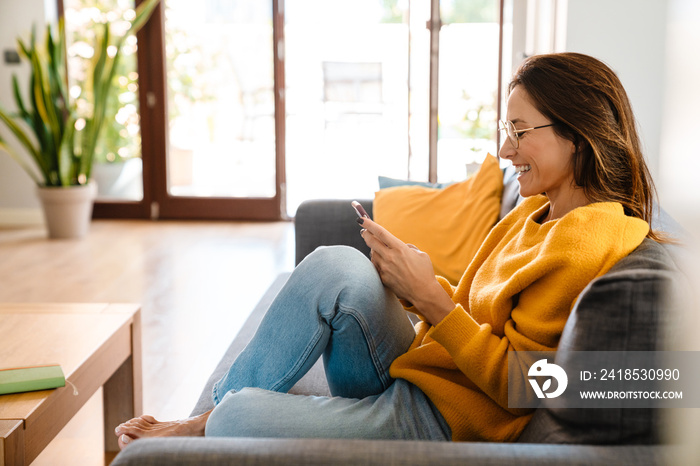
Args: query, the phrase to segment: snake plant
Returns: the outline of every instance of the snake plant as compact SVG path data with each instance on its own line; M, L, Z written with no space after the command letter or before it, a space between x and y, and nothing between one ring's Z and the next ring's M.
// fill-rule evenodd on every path
M37 185L49 187L82 185L89 181L96 145L106 116L107 100L113 89L112 84L124 41L130 34L134 34L145 24L160 0L145 0L135 10L135 15L126 34L113 38L109 23L96 24L96 38L87 81L80 86L90 99L91 108L88 115L83 115L78 112L76 101L68 92L68 80L66 68L66 35L63 20L59 21L55 32L51 24L47 25L44 43L39 45L33 28L28 43L18 38L19 55L30 63L28 99L23 98L17 76L13 74L12 85L17 111L13 114L0 105L0 118L28 154L35 167L31 166L26 157L16 151L0 135L0 148L16 160Z

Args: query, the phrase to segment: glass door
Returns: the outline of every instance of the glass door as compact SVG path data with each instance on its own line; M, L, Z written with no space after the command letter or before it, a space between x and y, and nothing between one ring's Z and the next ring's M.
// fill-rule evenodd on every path
M165 113L166 117L165 176L157 184L158 217L270 219L280 218L282 173L278 176L284 141L279 139L276 114L284 111L280 93L276 92L276 69L281 82L284 74L274 64L274 54L280 44L274 27L277 2L207 0L202 2L183 0L164 0L162 21L165 74Z
M373 197L380 176L434 182L460 181L476 171L488 152L496 154L496 134L499 93L500 0L361 0L350 3L339 0L287 0L285 15L287 98L287 177L288 209L291 216L303 200L315 198Z
M258 2L165 0L165 42L167 70L168 162L168 194L172 196L197 197L271 198L276 195L275 174L275 116L272 29L272 5L268 2Z
M285 0L286 88L287 102L286 129L287 190L289 215L293 215L298 205L305 199L324 198L371 197L377 187L377 175L405 177L408 151L408 5L398 0L359 0L352 2L340 0Z
M152 17L136 37L131 37L125 48L119 75L114 84L119 90L112 102L110 120L97 155L97 169L127 165L116 182L99 181L100 198L95 210L97 216L222 219L279 219L282 213L284 173L284 97L281 91L284 87L283 31L279 1L225 0L162 0ZM58 0L72 39L69 69L73 84L71 90L79 94L85 64L91 55L88 44L95 22L111 21L116 29L120 19L133 15L134 0Z
M499 16L500 0L440 0L439 73L437 153L437 181L446 182L462 180L477 171L487 152L497 156L496 144L499 70Z

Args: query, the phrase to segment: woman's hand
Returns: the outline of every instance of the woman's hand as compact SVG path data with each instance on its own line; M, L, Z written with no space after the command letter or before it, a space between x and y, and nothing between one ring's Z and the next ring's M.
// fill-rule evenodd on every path
M436 280L431 260L428 255L412 245L404 243L378 224L367 218L363 218L361 235L371 250L371 259L379 273L382 282L400 298L409 302L434 326L453 310L455 306L448 294Z

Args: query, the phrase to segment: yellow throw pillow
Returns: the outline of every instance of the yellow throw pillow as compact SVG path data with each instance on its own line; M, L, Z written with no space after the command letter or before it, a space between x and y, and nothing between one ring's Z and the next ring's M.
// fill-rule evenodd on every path
M497 222L503 185L502 174L496 158L489 153L478 172L465 181L459 182L442 189L429 188L418 186L404 186L384 189L376 192L373 207L375 221L403 241L412 244L430 255L436 274L444 277L454 284L458 283L462 275L490 230Z

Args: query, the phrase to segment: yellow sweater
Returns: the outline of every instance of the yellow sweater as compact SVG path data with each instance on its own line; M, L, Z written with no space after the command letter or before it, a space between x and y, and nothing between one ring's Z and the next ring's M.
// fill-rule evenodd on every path
M393 362L390 371L392 377L405 379L416 385L432 400L451 428L453 441L515 441L532 417L531 410L508 409L507 351L554 351L575 299L590 281L608 271L615 263L635 249L647 235L650 226L642 220L625 216L620 203L596 203L575 209L559 219L542 224L536 223L548 209L548 200L543 196L534 196L524 201L492 229L456 287L437 277L456 305L453 311L434 328L424 321L416 325L417 336L408 351Z

